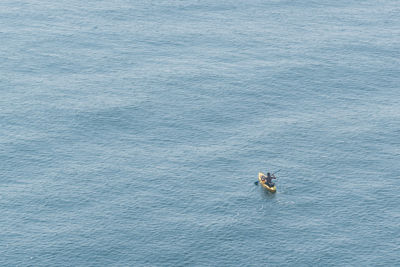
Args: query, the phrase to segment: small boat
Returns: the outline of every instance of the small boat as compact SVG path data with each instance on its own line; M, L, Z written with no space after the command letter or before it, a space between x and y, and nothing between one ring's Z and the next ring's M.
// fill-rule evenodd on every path
M259 183L266 189L270 192L275 193L276 191L276 187L275 185L273 186L272 187L267 184L266 185L266 180L263 180L262 177L265 176L263 173L259 172L258 177Z

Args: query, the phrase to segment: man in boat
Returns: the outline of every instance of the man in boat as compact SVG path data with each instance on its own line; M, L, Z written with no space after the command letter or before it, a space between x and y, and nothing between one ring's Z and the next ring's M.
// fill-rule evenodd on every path
M275 186L274 185L274 182L273 184L272 179L276 179L275 175L273 174L271 175L268 171L266 178L264 175L265 181L266 179L266 184L271 187Z

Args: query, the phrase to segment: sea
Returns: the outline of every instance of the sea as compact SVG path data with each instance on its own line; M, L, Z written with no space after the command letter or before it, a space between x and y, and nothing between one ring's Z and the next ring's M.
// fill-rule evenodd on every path
M222 1L200 0L1 0L0 8L0 266L312 266L400 266L400 2L396 0L226 0ZM276 174L277 193L273 194L255 184L259 172Z

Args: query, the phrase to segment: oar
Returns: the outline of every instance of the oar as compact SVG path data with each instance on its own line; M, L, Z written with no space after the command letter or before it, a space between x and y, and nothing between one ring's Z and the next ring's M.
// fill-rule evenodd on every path
M259 181L254 182L255 185L258 185L259 183Z

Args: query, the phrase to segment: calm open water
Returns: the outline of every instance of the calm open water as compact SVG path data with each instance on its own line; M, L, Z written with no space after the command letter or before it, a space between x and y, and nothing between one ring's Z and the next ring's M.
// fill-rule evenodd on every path
M400 264L400 2L395 0L334 1L234 0L220 1L202 0L144 0L88 1L2 0L0 7L0 266L395 266ZM278 171L277 193L273 195L254 185L259 171Z

